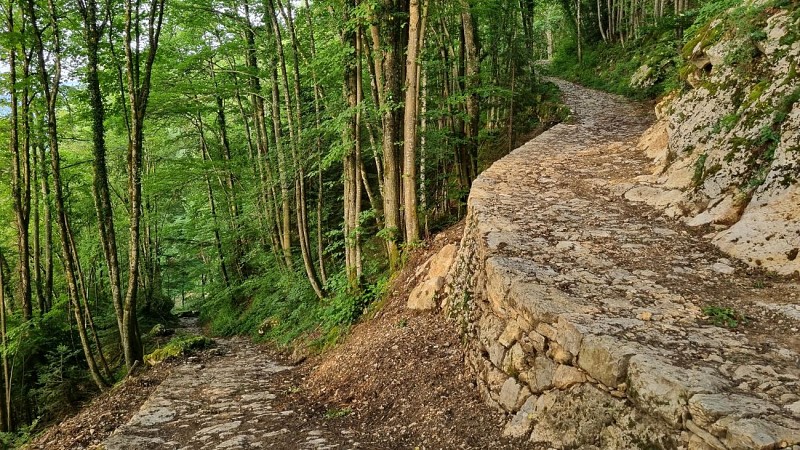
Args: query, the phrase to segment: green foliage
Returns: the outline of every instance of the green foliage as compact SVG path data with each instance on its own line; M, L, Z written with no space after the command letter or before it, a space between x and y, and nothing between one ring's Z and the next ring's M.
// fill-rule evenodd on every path
M699 187L702 183L704 179L705 169L705 163L709 154L703 153L698 158L695 163L695 166L692 181L692 186Z
M37 428L40 424L40 420L38 418L33 420L30 424L26 424L20 427L16 430L12 432L0 432L0 448L7 449L12 449L21 448L33 437L36 432Z
M365 282L362 289L353 290L343 270L329 276L325 289L330 295L324 300L317 299L310 287L303 272L289 272L278 267L278 263L270 258L262 261L266 265L261 276L248 280L239 288L229 291L223 291L206 299L195 299L189 306L200 308L201 320L208 323L213 334L225 336L240 334L250 335L257 340L268 340L284 346L303 336L319 349L326 348L333 343L356 321L365 313L369 306L384 295L389 280L384 267L374 264L365 265Z
M714 306L712 305L702 309L703 314L716 326L731 328L736 328L740 325L747 324L749 320L744 314L738 311L733 308L727 307Z
M352 413L352 409L347 407L340 408L334 407L327 410L324 415L324 418L329 420L334 419L346 417Z
M130 113L125 87L127 77L122 40L123 10L101 2L99 18L106 23L98 55L107 173L123 293L128 284L129 249L139 249L141 256L137 318L148 360L155 363L207 344L201 337L178 336L164 345L165 328L174 326L173 309L196 309L214 335L244 334L285 345L301 337L320 349L335 343L366 312L379 307L390 276L385 248L387 239L402 244L404 230L382 226L382 122L387 113L402 117L403 95L387 94L383 105L377 105L371 89L369 63L362 59L363 101L356 109L347 103L343 84L346 62L355 62L356 48L342 40L342 32L375 20L386 44L407 29L392 31L385 23L407 21L407 12L373 15L374 2L363 2L348 12L350 4L311 2L309 8L291 1L298 48L293 48L288 28L284 30L286 66L299 75L297 91L278 83L278 111L272 110L271 79L277 66L277 44L268 27L246 25L249 20L268 17L268 3L253 2L247 18L240 7L222 13L191 0L168 1L152 77L144 130L140 242L132 242L128 156ZM530 52L535 44L523 29L523 4L498 0L469 1L482 51L479 76L465 81L458 49L462 47L462 6L456 2L432 2L428 11L430 27L420 55L420 73L426 81L420 125L419 161L426 201L420 208L427 229L434 230L456 221L464 212L475 149L480 170L505 154L532 131L562 120L567 114L553 85L539 82ZM109 279L94 196L94 112L87 87L88 55L84 22L70 2L56 0L52 6L60 20L65 76L56 103L64 201L80 268L79 283L97 330L90 330L91 350L99 355L94 332L109 366L100 369L112 384L125 373ZM9 307L8 345L3 350L14 368L12 383L13 414L24 421L39 417L47 423L97 392L89 376L69 305L57 230L50 236L54 257L53 306L42 316L23 324L15 289L20 284L11 191L11 152L0 150L0 224L0 244L8 277ZM17 87L30 89L31 147L45 151L35 176L46 175L52 192L30 211L38 214L40 244L45 247L44 206L54 207L43 88L36 76L17 80ZM343 158L355 144L347 129L358 112L365 187L357 229L343 233ZM298 222L305 213L313 267L326 282L321 300L311 288L298 246ZM13 0L18 30L6 33L7 21L0 25L3 57L10 47L33 43L32 28ZM346 247L361 243L363 274L356 281L343 268ZM465 137L466 102L476 97L481 104L477 140ZM10 142L9 96L0 96L0 142ZM561 17L558 8L550 7L546 17L531 26L555 30ZM44 53L55 57L54 27L44 27ZM289 234L292 264L285 263L279 239ZM300 112L284 110L284 94ZM248 33L252 31L255 62L251 63ZM2 76L0 91L9 92L8 76ZM285 208L290 218L288 225L279 220ZM266 99L266 111L257 111L259 99ZM417 244L402 245L406 255ZM56 58L48 57L45 63L50 69ZM32 194L42 191L34 182Z
M145 362L151 365L155 365L172 358L185 356L195 351L207 348L214 342L205 336L195 335L176 336L162 347L145 356Z
M681 64L678 52L682 41L674 32L675 22L666 20L656 27L642 31L642 35L627 45L611 44L601 41L583 46L583 63L576 62L577 47L573 40L566 41L557 51L548 72L563 78L591 87L637 99L655 98L679 87L678 70ZM645 86L631 86L631 78L644 66L649 67L649 72L645 79Z
M46 364L40 366L38 372L38 380L37 387L31 390L31 395L37 399L37 404L41 406L40 414L49 417L55 417L66 408L80 398L79 393L88 375L82 363L82 352L80 348L71 348L63 344L59 344L52 350L47 351L45 355Z
M687 77L700 71L689 61L697 51L710 47L724 37L736 46L726 53L725 63L736 69L739 77L751 78L754 74L753 65L760 55L758 44L766 38L764 27L768 13L776 7L795 11L790 0L771 0L762 4L754 5L736 0L709 0L698 3L696 9L691 9L678 16L668 15L655 24L643 25L636 34L624 42L607 43L600 39L588 40L583 43L583 63L577 61L577 47L574 36L562 37L549 73L596 88L638 99L648 99L657 98L671 91L684 89ZM631 85L632 76L644 68L649 68L644 86ZM790 32L794 41L799 37Z

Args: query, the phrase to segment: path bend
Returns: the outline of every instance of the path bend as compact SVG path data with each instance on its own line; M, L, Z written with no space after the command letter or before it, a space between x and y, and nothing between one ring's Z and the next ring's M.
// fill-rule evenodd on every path
M573 113L572 120L554 127L520 147L488 169L476 180L470 193L467 224L450 288L449 303L455 312L465 303L470 341L469 363L477 373L485 399L512 416L505 433L556 447L627 448L645 443L657 448L800 448L800 290L796 282L753 271L716 250L699 231L665 217L660 211L626 201L623 197L652 166L635 144L654 119L645 106L555 79ZM731 330L711 324L702 311L704 307L730 308L747 316L747 323Z

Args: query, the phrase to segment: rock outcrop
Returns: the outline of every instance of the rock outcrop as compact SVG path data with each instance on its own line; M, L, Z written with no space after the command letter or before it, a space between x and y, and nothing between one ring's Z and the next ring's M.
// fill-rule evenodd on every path
M456 255L457 247L452 244L448 244L424 263L421 269L428 270L424 280L416 285L409 295L407 302L407 308L419 310L428 310L436 308L440 293L445 284L445 278L452 265Z
M487 401L509 415L505 433L556 448L687 448L691 449L800 448L800 365L798 334L800 306L797 284L775 281L766 289L756 289L743 264L727 258L687 226L664 216L661 211L625 200L651 162L635 145L653 119L639 106L612 96L558 81L574 114L571 123L559 124L491 166L475 181L470 194L465 232L446 287L446 311L462 324L468 347L467 363L477 374L478 387ZM776 311L757 327L734 331L711 324L709 305L733 305L727 312ZM679 195L640 189L636 195L646 199Z
M784 274L800 274L800 94L800 78L797 74L800 54L800 11L752 6L766 17L764 28L744 37L737 37L722 19L713 20L690 42L685 52L696 69L687 76L693 88L684 94L665 99L658 108L659 119L640 144L656 162L652 173L639 179L642 185L628 194L628 198L662 208L669 217L679 217L693 227L708 226L714 243L725 252L754 266Z

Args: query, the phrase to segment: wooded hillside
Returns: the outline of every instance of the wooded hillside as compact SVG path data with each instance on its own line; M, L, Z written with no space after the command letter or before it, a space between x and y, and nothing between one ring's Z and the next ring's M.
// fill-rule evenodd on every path
M335 342L381 295L391 275L426 237L463 217L470 186L479 172L517 146L528 135L566 117L555 87L539 78L537 60L554 59L549 72L636 96L654 96L679 87L680 50L709 18L722 13L739 0L448 0L2 0L0 7L0 141L9 144L0 149L0 325L2 365L0 426L8 443L24 441L28 433L143 365L162 324L169 324L177 311L197 310L213 334L245 334L286 344L301 336L320 350ZM628 80L644 59L652 60L646 83L632 87Z
M499 0L473 2L367 1L109 1L9 0L2 3L3 106L0 139L8 143L1 154L0 302L4 376L0 427L20 431L40 419L47 420L93 391L105 389L141 362L151 347L149 330L157 322L168 321L173 307L200 309L215 333L257 333L286 342L301 334L316 333L322 345L331 341L377 297L391 271L402 264L404 250L462 214L469 185L480 169L515 146L519 136L560 115L548 89L536 81L529 51L534 40L533 3Z

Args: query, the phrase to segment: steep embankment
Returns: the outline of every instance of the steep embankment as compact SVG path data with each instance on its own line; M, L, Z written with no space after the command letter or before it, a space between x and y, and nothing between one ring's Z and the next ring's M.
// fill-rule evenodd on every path
M703 26L684 48L684 56L691 63L683 72L692 89L666 99L657 108L659 119L640 143L657 164L652 173L639 179L643 186L628 193L627 198L662 208L668 216L681 218L692 227L706 226L714 243L725 252L754 266L784 274L800 274L800 112L800 78L797 74L800 54L800 8L781 9L758 6L741 6Z
M656 210L626 201L624 195L637 187L636 178L650 171L650 162L635 144L653 119L642 107L610 95L562 82L565 100L574 112L573 122L557 126L513 152L483 173L472 187L465 232L448 288L448 310L462 322L468 339L468 365L478 374L478 385L486 400L510 416L504 433L559 448L773 448L800 445L800 342L797 337L800 321L797 283L766 278L718 252L702 235Z

